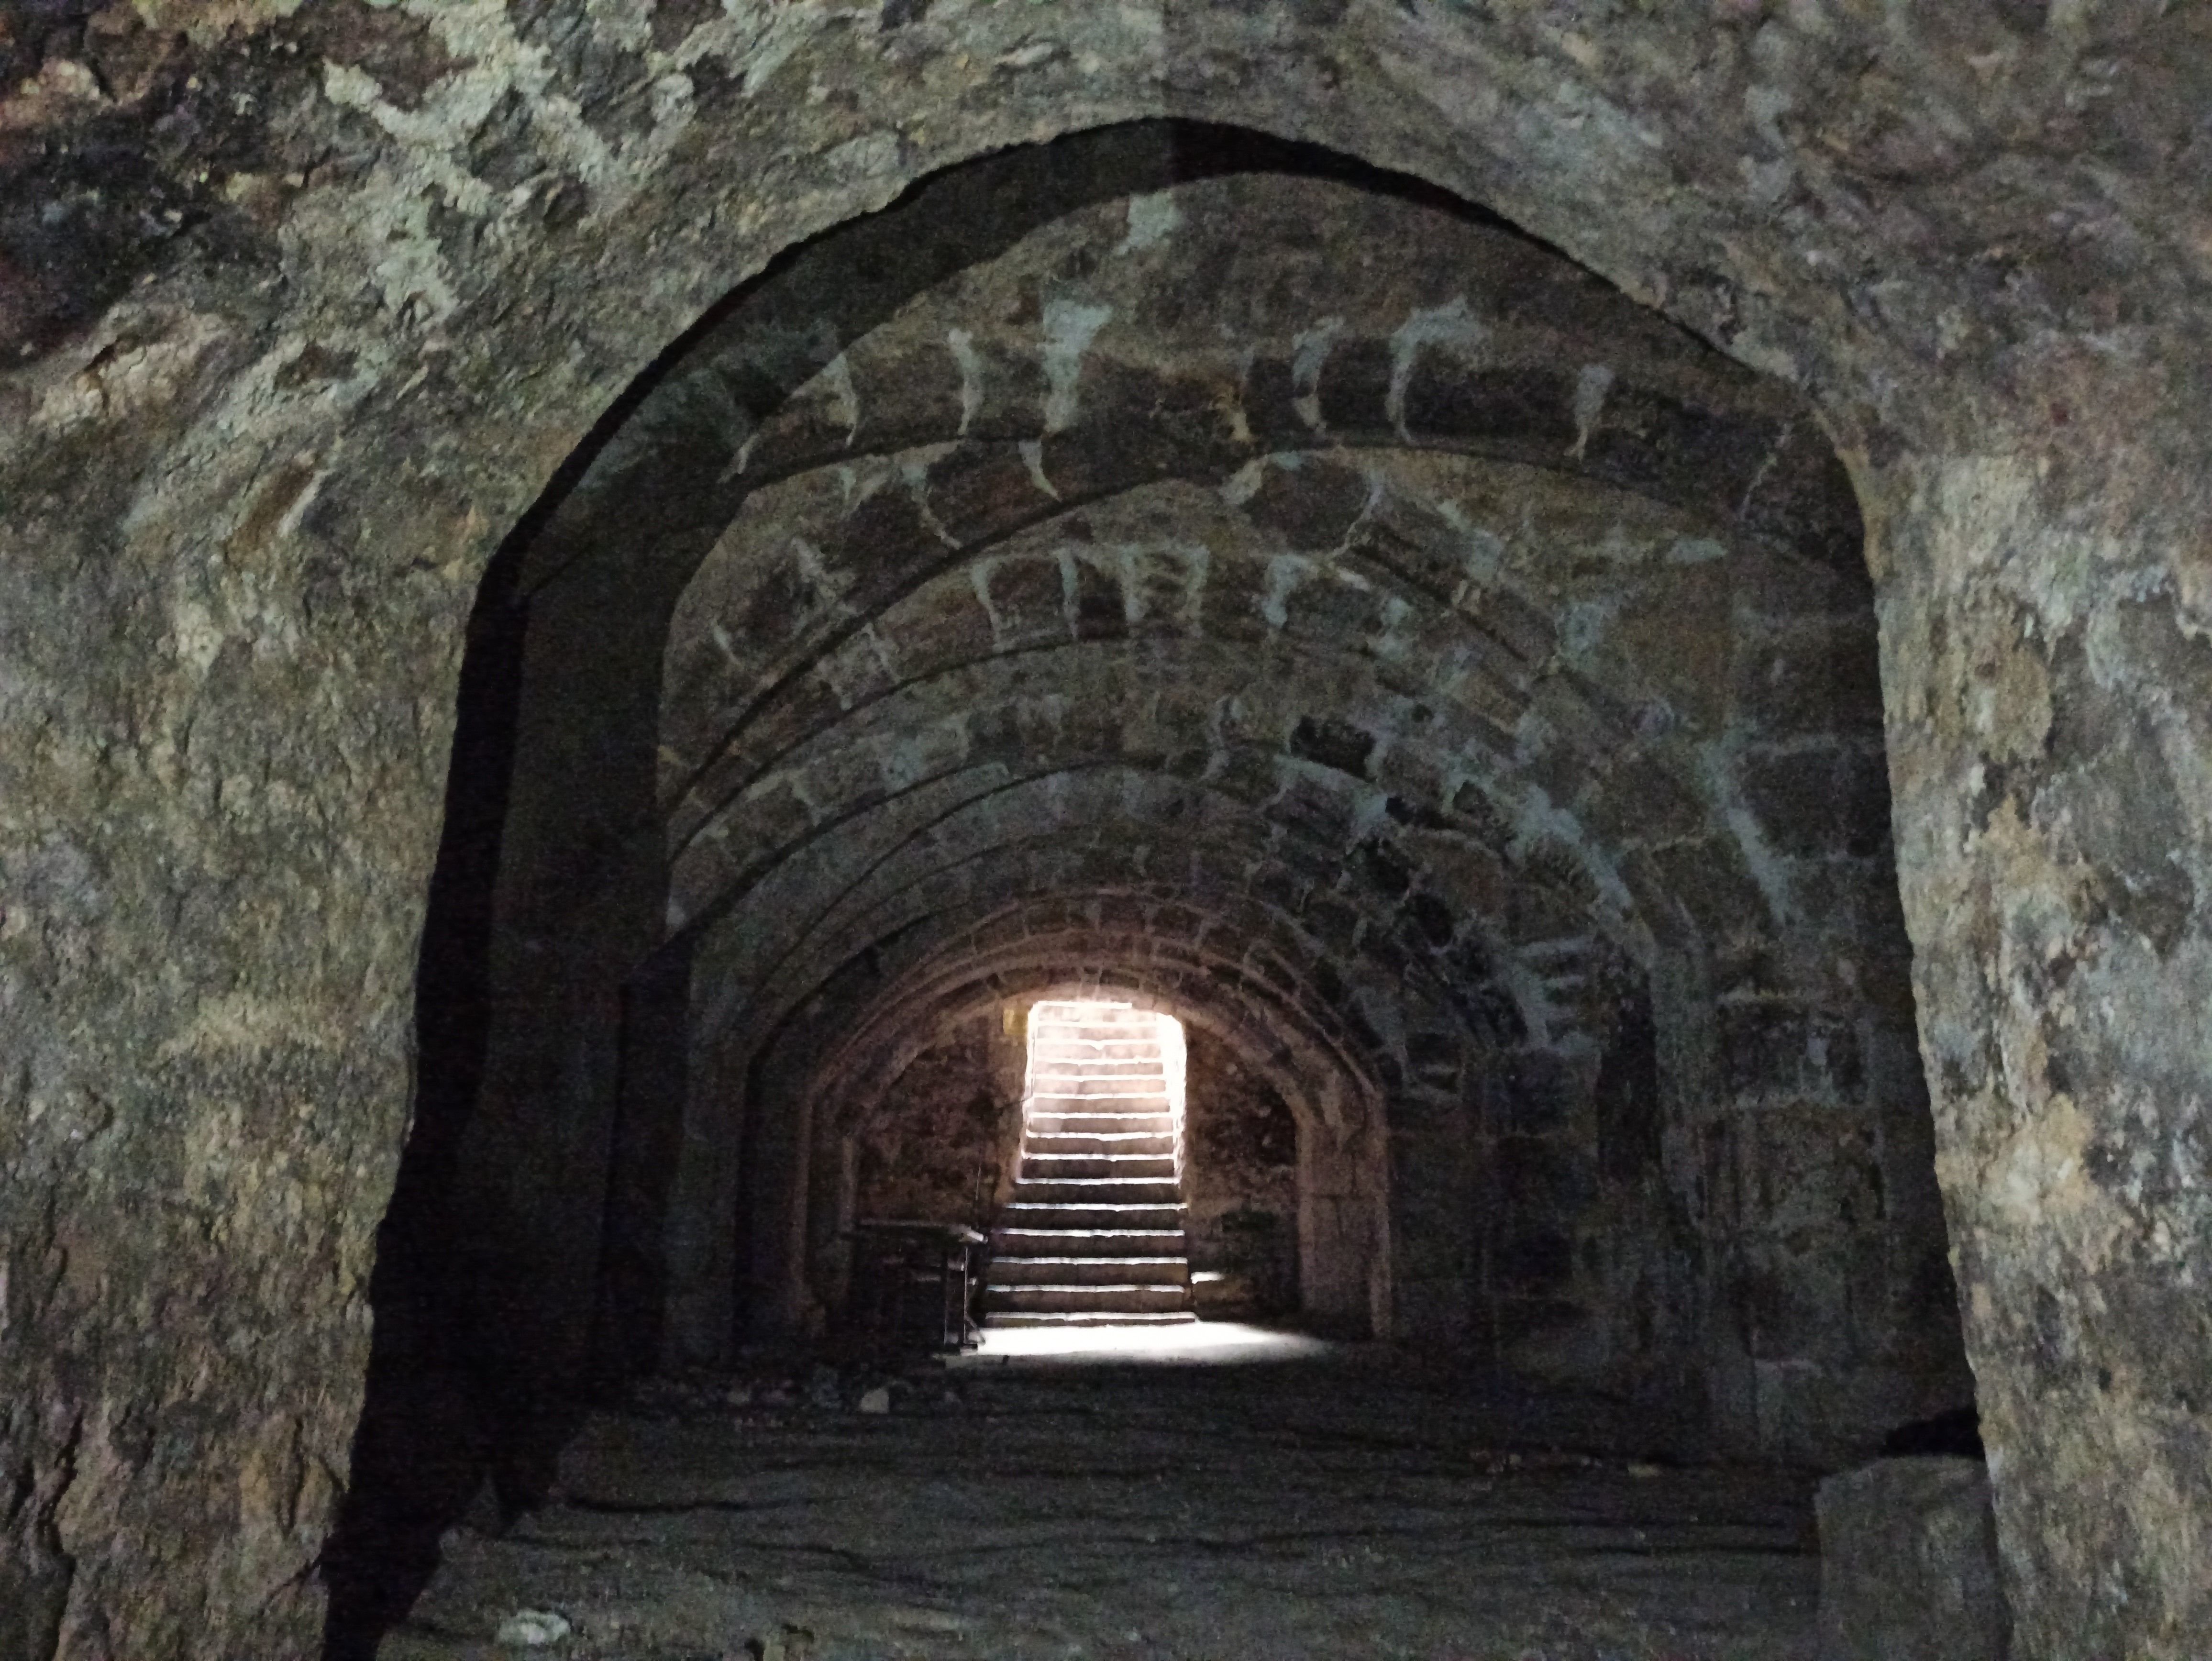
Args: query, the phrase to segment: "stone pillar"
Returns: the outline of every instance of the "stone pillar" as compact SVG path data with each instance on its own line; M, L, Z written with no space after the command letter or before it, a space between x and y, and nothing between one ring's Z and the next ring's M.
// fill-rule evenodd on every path
M2010 1596L2023 1654L2196 1661L2212 1640L2212 1184L2205 1166L2212 1135L2212 922L2203 904L2212 866L2212 585L2204 560L2212 510L2198 400L2162 410L2151 384L2132 384L2101 360L2038 364L2036 403L2019 433L1989 433L1979 453L1910 459L1874 481L1874 568L1882 584L1881 645L1900 871L1944 1190Z

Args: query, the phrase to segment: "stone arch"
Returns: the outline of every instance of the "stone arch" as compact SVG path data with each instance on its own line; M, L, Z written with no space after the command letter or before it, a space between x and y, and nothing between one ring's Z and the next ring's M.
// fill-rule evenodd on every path
M1893 760L1929 1049L2027 1643L2193 1653L2205 1507L2186 1381L2206 1370L2190 1287L2207 1238L2194 1192L2138 1194L2101 1161L2061 1208L2022 1172L2070 1149L2186 1150L2204 1057L2161 1036L2193 1029L2185 989L2201 979L2204 843L2186 785L2209 744L2194 698L2201 540L2202 206L2188 164L2206 58L2193 9L1737 7L1723 19L1622 14L1601 35L1507 8L979 8L876 29L802 8L769 31L736 14L600 37L562 5L491 15L465 57L398 53L368 75L335 12L235 8L194 34L211 104L283 111L285 131L344 161L293 184L281 143L267 171L187 193L210 216L187 240L222 257L149 265L171 235L155 213L68 315L114 310L66 350L30 363L10 490L21 486L37 592L61 625L13 636L27 905L57 922L10 947L28 955L32 1159L65 1214L117 1241L113 1284L193 1284L236 1262L269 1266L155 1364L124 1293L44 1294L9 1372L59 1425L113 1423L192 1378L206 1402L300 1402L278 1421L217 1410L192 1471L337 1468L352 1414L349 1375L366 1343L354 1286L408 1113L406 1001L440 788L461 612L481 560L620 390L702 310L780 249L882 204L908 179L1071 125L1208 113L1325 143L1489 203L1746 360L1813 388L1859 474L1882 579ZM149 1590L140 1566L198 1536L215 1478L149 1482L118 1502L118 1522L78 1549L75 1598L148 1654L191 1640L303 1648L314 1598L288 1574L314 1552L325 1487L245 1501L224 1538L250 1567ZM182 178L260 162L260 121L210 126L157 145ZM111 1121L143 1152L143 1187L82 1170L70 1138ZM339 1182L261 1183L294 1167L296 1103L319 1103ZM179 1102L218 1104L240 1155L215 1172L173 1129ZM202 1211L147 1216L145 1189L204 1194L232 1221L219 1253ZM39 1482L68 1469L73 1431L24 1430ZM331 945L313 952L271 926L319 904ZM193 964L170 982L119 983L106 964ZM462 756L497 764L501 746L465 716ZM466 948L475 924L441 905L439 940ZM117 119L103 105L33 113L69 125ZM2024 688L2030 715L1992 712L1990 685ZM464 788L452 822L482 831L488 810ZM870 95L809 101L800 91L852 82ZM2047 745L2032 712L2074 712ZM443 894L471 857L449 840Z
M1796 572L1852 580L1856 521L1848 482L1787 394L1690 348L1598 283L1433 202L1419 210L1531 281L1528 319L1498 325L1514 374L1504 380L1445 347L1471 324L1449 304L1378 328L1246 342L1169 371L1128 351L1055 365L1051 348L969 340L943 380L886 375L856 317L896 335L915 284L976 252L934 250L887 290L881 246L894 228L945 218L945 198L1052 181L1079 216L1108 175L1120 191L1182 142L1182 129L1129 128L1000 157L931 182L886 219L854 222L763 278L683 342L513 552L507 569L521 661L514 796L507 811L491 969L495 1018L462 1176L491 1170L516 1191L465 1202L547 1238L511 1241L493 1257L538 1263L548 1288L586 1279L559 1197L541 1193L523 1117L547 1114L598 1141L617 1092L617 983L668 950L661 866L673 849L684 954L738 934L719 908L741 892L758 900L750 916L816 916L822 899L761 879L787 849L819 852L851 825L911 843L890 812L940 782L910 771L894 791L837 782L854 752L836 723L809 732L804 674L906 600L989 559L1002 571L1012 539L1116 504L1160 479L1205 479L1241 520L1274 536L1271 571L1341 545L1357 566L1346 584L1402 591L1459 627L1437 546L1455 527L1347 456L1431 452L1575 478L1731 533ZM753 493L876 458L897 468L858 494L859 508L808 545L795 591L773 565L746 566L705 630L720 656L658 666L706 562ZM1478 839L1557 855L1545 877L1509 884L1516 894L1586 885L1625 915L1607 922L1648 962L1655 937L1682 961L1704 961L1685 882L1703 885L1707 934L1773 904L1670 847L1631 880L1569 840L1558 850L1492 823ZM1468 786L1474 723L1395 744L1396 761L1425 775L1431 796L1389 797L1329 751L1338 739L1286 715L1272 741L1295 750L1323 818L1375 818L1370 855L1415 830L1463 833L1498 812ZM1369 934L1356 904L1340 922L1385 969L1467 973L1499 953L1496 924L1474 904L1462 924L1401 915ZM1551 776L1604 777L1633 737L1602 691L1561 673L1540 715L1556 735ZM1528 670L1557 655L1559 629L1504 592L1492 590L1460 647ZM1037 747L1012 721L967 760L987 795ZM1323 612L1310 643L1291 630L1293 660L1352 662L1372 621L1335 626ZM1553 362L1595 317L1624 369L1566 378ZM574 1362L586 1336L573 1312L535 1317L531 1344ZM691 1090L734 1091L769 1052L693 1068ZM706 727L672 739L647 685L708 712ZM1520 1025L1547 1035L1534 973L1514 967ZM1644 808L1686 787L1628 770L1621 788ZM996 648L1012 610L990 576L978 591ZM920 808L933 831L962 811L958 770L945 773L947 808ZM805 975L749 1017L777 1031ZM735 736L787 711L757 758ZM758 847L768 863L714 867L708 854ZM1048 189L1025 204L1018 225L1053 224ZM808 976L880 947L856 934ZM953 654L946 674L989 674L994 664ZM730 1190L705 1174L688 1187L695 1205ZM1117 423L1113 411L1130 401L1158 418ZM588 1160L554 1182L592 1187ZM1231 771L1262 750L1220 750ZM896 687L863 701L895 714ZM824 773L799 773L811 744Z
M1370 1284L1388 1256L1378 1073L1403 1074L1376 1034L1346 1024L1310 990L1253 972L1243 919L1215 916L1228 946L1194 939L1199 913L1170 897L1107 897L1122 910L1101 916L1101 897L1057 885L1030 900L985 905L964 932L847 961L843 976L781 1015L774 1027L698 1066L706 1086L692 1098L710 1116L695 1122L686 1143L702 1150L730 1149L733 1122L789 1129L772 1141L753 1140L749 1167L732 1175L757 1196L747 1296L756 1320L769 1332L799 1318L810 1233L819 1250L835 1196L809 1158L823 1151L828 1128L811 1122L807 1110L871 1058L898 1054L896 1039L880 1036L912 1020L927 1026L948 1000L1000 995L1066 978L1070 963L1100 965L1087 972L1125 989L1167 998L1207 1026L1273 1034L1274 1048L1298 1056L1309 1075L1285 1092L1317 1133L1303 1140L1313 1232L1303 1242L1311 1253L1348 1252L1343 1262L1315 1262L1309 1279L1317 1309L1341 1325L1389 1317L1387 1292ZM1249 1036L1237 1043L1269 1077L1281 1078L1285 1066ZM711 1281L718 1266L703 1262L673 1278ZM698 1043L711 1052L716 1029L702 1026Z
M811 1087L805 1117L817 1126L816 1170L842 1169L824 1157L848 1143L892 1083L939 1031L976 1015L1050 999L1106 997L1167 1014L1217 1038L1283 1099L1297 1125L1297 1229L1302 1306L1310 1319L1335 1329L1389 1332L1389 1217L1381 1165L1382 1092L1329 1043L1287 1029L1279 1016L1246 1010L1216 982L1170 973L1164 965L1121 964L1080 978L1057 978L1048 964L1010 964L988 958L963 963L921 997L878 1001L895 1037L864 1029L824 1062ZM833 1217L841 1229L851 1222L849 1183L845 1183L834 1204L816 1203L817 1216ZM853 1105L826 1121L817 1104L842 1098ZM818 1226L814 1244L817 1261L825 1244Z
M608 927L613 927L613 924L608 924Z

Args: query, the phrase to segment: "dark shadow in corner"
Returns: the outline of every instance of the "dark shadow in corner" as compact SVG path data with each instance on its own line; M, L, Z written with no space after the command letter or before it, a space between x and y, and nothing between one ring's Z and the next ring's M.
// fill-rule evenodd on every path
M429 889L416 987L417 1068L414 1123L378 1238L369 1293L374 1323L362 1414L356 1433L349 1488L321 1563L330 1597L325 1650L329 1661L371 1661L380 1637L404 1616L437 1566L439 1535L465 1513L485 1480L488 1406L478 1400L460 1318L469 1299L449 1279L455 1264L446 1197L458 1135L477 1094L488 1024L488 966L493 884L511 769L524 617L498 579L514 567L512 548L501 550L480 593L463 661L441 842Z

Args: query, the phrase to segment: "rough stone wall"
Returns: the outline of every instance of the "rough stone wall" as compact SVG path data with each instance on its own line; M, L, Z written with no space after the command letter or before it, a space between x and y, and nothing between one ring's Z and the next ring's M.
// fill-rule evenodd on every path
M106 37L61 10L52 44L10 31L5 240L0 317L15 359L0 391L0 629L6 1050L4 1463L21 1479L0 1608L60 1609L67 1655L299 1654L312 1645L318 1594L302 1574L326 1521L359 1390L369 1245L407 1116L409 1004L468 599L495 545L617 392L706 306L778 250L963 155L1098 121L1168 111L1268 125L1416 172L1504 211L1742 359L1812 389L1852 463L1871 525L1906 912L1941 1155L2023 1654L2200 1655L2212 1628L2204 1275L2212 1232L2202 1165L2206 888L2204 588L2208 21L2203 8L2127 0L1726 5L1579 14L1492 4L1226 7L835 9L374 8L149 4Z
M854 1217L915 1219L988 1228L995 1218L1005 1187L1013 1181L1020 1136L1020 1071L1002 1064L1006 1050L1019 1056L1019 1039L1010 1043L996 1013L965 1022L914 1061L902 1074L857 1134Z
M963 1021L909 1062L852 1135L852 1216L927 1219L988 1228L1011 1193L1019 1141L1023 1046L1018 1033L1010 1038L1000 1010ZM1237 1306L1250 1313L1286 1317L1297 1310L1297 1129L1292 1112L1273 1086L1242 1068L1223 1041L1197 1031L1188 1035L1186 1190L1193 1269L1234 1275Z
M1221 1042L1201 1031L1188 1032L1185 1184L1188 1243L1193 1272L1229 1276L1228 1299L1261 1316L1285 1316L1297 1311L1297 1124L1291 1108L1265 1080L1246 1071Z
M1288 1106L1296 1123L1295 1275L1304 1315L1328 1326L1364 1335L1374 1325L1373 1281L1389 1253L1378 1087L1295 1007L1267 998L1257 977L1240 988L1221 963L1197 964L1168 947L1218 924L1218 916L1155 903L1071 900L1057 929L1033 910L1020 915L1021 930L1007 937L984 934L952 943L951 972L933 955L901 966L886 953L872 954L860 987L842 986L821 1026L789 1034L787 1047L815 1058L815 1103L871 1102L944 1029L1043 998L1111 998L1176 1017L1200 1044L1232 1057L1246 1077ZM836 1163L839 1115L814 1108L817 1170ZM1011 1089L1021 1076L1021 1054L1006 1050L998 1063ZM1088 956L1114 966L1069 975L1067 964ZM836 1215L834 1200L817 1188L816 1215ZM857 997L870 1012L855 1023L844 998ZM813 1250L823 1255L827 1242L817 1229ZM976 990L977 952L985 989Z
M1679 1413L1704 1393L1695 1287L1710 1256L1729 1249L1732 1218L1692 1216L1669 1189L1659 1153L1668 1128L1648 1016L1638 1031L1633 1001L1617 1025L1601 1027L1572 1053L1528 1048L1495 1058L1480 1076L1486 1137L1478 1141L1482 1171L1469 1198L1480 1209L1480 1273L1471 1287L1474 1335L1510 1372L1573 1387L1662 1397ZM1711 1340L1726 1342L1729 1330L1720 1323Z
M1521 244L1386 198L1289 178L1194 185L1079 209L914 301L859 340L720 472L763 475L675 608L661 738L681 917L702 916L715 1025L758 1036L836 965L1025 896L1170 891L1194 897L1212 940L1262 928L1282 976L1331 1021L1345 1004L1395 1087L1394 1330L1463 1338L1476 1264L1455 1022L1537 1028L1536 1046L1589 1049L1574 1007L1592 978L1593 927L1641 945L1689 912L1757 996L1859 1011L1859 968L1901 985L1905 955L1893 911L1860 903L1886 876L1885 795L1863 782L1874 717L1869 598L1852 564L1851 522L1785 411ZM1216 411L1358 447L1246 465L1200 427L1170 457L1132 442L1160 406ZM1534 434L1503 415L1469 442L1547 464L1495 468L1418 451L1455 397L1476 408L1548 407ZM1407 968L1437 973L1461 1013L1428 1027L1403 1003ZM1470 287L1521 295L1512 348L1465 312ZM1490 381L1463 355L1479 335L1492 362L1525 350L1529 368ZM1056 358L1051 317L1088 317L1086 348ZM1141 480L1207 466L1229 476L1215 490ZM1264 344L1224 354L1206 306ZM1695 437L1673 397L1730 409ZM1288 412L1269 404L1274 375L1317 389ZM1443 569L1475 629L1462 635L1432 575ZM1820 769L1861 781L1807 803ZM1565 390L1542 378L1559 359L1587 361ZM1356 279L1353 248L1401 250ZM1317 341L1292 326L1324 313L1336 319ZM1538 1307L1541 1291L1519 1281L1498 1294ZM1164 358L1196 384L1160 384Z

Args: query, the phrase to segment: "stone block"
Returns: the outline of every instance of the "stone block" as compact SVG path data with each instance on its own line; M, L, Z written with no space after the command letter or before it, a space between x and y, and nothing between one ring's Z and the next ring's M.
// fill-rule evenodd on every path
M1510 1134L1542 1136L1566 1131L1582 1095L1563 1058L1550 1051L1528 1050L1504 1057L1487 1079L1492 1116L1499 1130Z
M1565 1222L1578 1218L1596 1196L1597 1186L1587 1150L1558 1138L1508 1135L1498 1141L1495 1168L1504 1202L1516 1216Z
M1748 1231L1772 1240L1808 1242L1826 1236L1855 1236L1881 1228L1886 1214L1875 1120L1859 1110L1791 1103L1753 1110L1744 1113L1741 1225Z
M1353 468L1334 463L1309 460L1294 466L1270 466L1260 476L1260 488L1245 506L1252 524L1279 536L1288 547L1325 551L1340 545L1364 508L1370 490L1364 475Z
M1878 733L1882 721L1875 626L1871 616L1847 615L1746 646L1734 665L1734 691L1738 713L1754 731L1775 739L1822 735L1841 728Z
M1567 1232L1534 1222L1526 1222L1508 1231L1497 1244L1493 1256L1493 1278L1501 1294L1519 1299L1542 1299L1571 1284L1574 1274L1574 1240Z
M1737 1099L1781 1098L1848 1103L1862 1099L1865 1080L1857 1030L1853 1019L1770 999L1723 1003L1714 1015L1722 1084Z
M1755 922L1768 916L1767 901L1743 865L1740 849L1728 839L1708 837L1639 852L1631 856L1630 866L1642 879L1635 885L1659 904L1678 904L1699 918L1728 918Z
M1299 719L1290 738L1290 750L1298 757L1332 770L1359 777L1367 777L1370 757L1377 743L1375 735L1349 721L1308 716Z
M1763 1243L1752 1248L1753 1261L1741 1271L1737 1288L1745 1340L1756 1360L1774 1362L1803 1361L1824 1366L1841 1366L1851 1359L1853 1342L1848 1297L1843 1285L1852 1242L1831 1238L1801 1256L1792 1256Z
M1759 821L1769 844L1778 852L1802 858L1868 857L1883 853L1889 843L1890 803L1885 757L1879 750L1868 745L1821 745L1811 748L1747 752L1741 764L1739 778L1743 799Z
M2010 1653L2009 1621L1998 1577L1994 1520L1985 1466L1978 1461L1954 1457L1888 1459L1827 1480L1819 1488L1817 1504L1822 1558L1820 1661L2006 1661Z
M1508 1345L1534 1336L1554 1333L1589 1320L1591 1312L1579 1302L1565 1298L1522 1297L1499 1297L1496 1302L1498 1328L1501 1341Z

